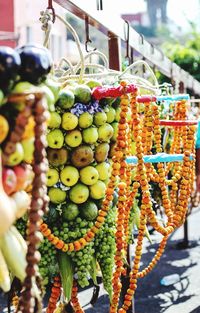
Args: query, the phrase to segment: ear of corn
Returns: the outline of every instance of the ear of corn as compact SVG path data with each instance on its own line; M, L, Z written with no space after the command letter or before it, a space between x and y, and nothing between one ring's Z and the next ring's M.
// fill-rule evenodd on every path
M73 283L73 276L74 270L73 272L72 262L69 256L64 252L60 252L58 256L58 260L61 277L61 280L63 288L64 296L67 298L68 302L71 298L72 289Z
M11 284L9 273L5 259L2 253L1 248L0 250L0 287L4 292L8 292L10 290Z
M15 235L14 235L10 229L0 237L0 247L8 267L12 274L14 275L22 281L24 280L26 275L25 272L26 265L27 265L25 256L25 252Z

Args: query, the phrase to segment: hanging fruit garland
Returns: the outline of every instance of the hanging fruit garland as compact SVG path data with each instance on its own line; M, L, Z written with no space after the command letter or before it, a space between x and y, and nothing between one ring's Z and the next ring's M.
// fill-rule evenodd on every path
M9 69L5 77L6 85L2 84L1 87L8 96L9 101L22 105L21 110L15 117L15 126L9 134L9 123L2 108L0 138L3 143L3 162L9 168L23 161L14 153L21 149L20 142L24 142L24 150L30 135L34 146L34 158L26 155L26 162L31 163L35 175L31 186L26 186L32 194L31 207L28 216L28 225L26 237L28 244L28 249L23 267L24 271L21 276L20 270L13 268L14 274L23 281L23 289L17 307L17 312L41 311L41 292L32 287L40 284L37 266L39 261L39 268L45 286L53 280L52 290L47 309L49 313L63 308L64 303L56 304L60 300L62 284L64 301L73 306L76 313L83 312L78 300L78 286L87 287L89 276L97 285L97 262L102 272L104 286L110 296L110 312L126 312L130 306L137 286L137 279L143 277L152 270L164 252L168 237L174 229L182 224L186 216L188 200L192 189L192 181L194 177L194 159L190 159L194 152L194 139L195 127L191 125L183 125L171 130L172 143L170 149L171 154L183 153L183 163L173 162L166 166L160 162L155 166L144 161L144 156L153 154L154 148L157 154L163 153L159 105L150 101L145 102L143 111L137 101L138 90L135 85L121 81L119 86L103 87L97 82L65 83L61 91L54 77L44 83L47 74L50 70L51 63L47 50L29 45L13 53L12 58L13 71ZM125 259L132 225L132 216L136 215L134 208L138 191L142 193L139 213L138 233L133 263L129 276L129 284L122 307L118 308L121 291L121 276L126 274L126 263ZM147 232L147 222L163 236L155 256L145 269L140 270L143 240ZM167 219L165 226L159 223L153 208L150 187L152 181L160 187L162 203ZM186 100L176 101L173 117L175 121L186 121ZM133 142L138 163L133 167L125 160L130 156ZM46 134L47 109L42 99L41 90L46 94L50 117ZM20 240L15 228L10 228L2 240L15 235ZM39 229L46 239L40 244L41 260L37 251L40 240ZM10 190L3 178L4 188L12 198L16 189ZM19 220L17 224L19 229L24 230L27 221ZM8 289L7 279L9 275L9 271L2 283L1 288ZM11 81L17 79L17 73L25 82L18 82L14 87ZM50 199L49 212L46 212L48 201L46 183L46 172L47 178L48 195ZM16 93L26 92L26 94L9 96L10 88ZM46 161L45 136L48 144L47 153L49 168ZM42 67L41 58L47 57L46 67ZM32 84L40 85L42 89L36 91ZM15 217L20 218L22 214L15 215L10 224L14 221ZM17 53L19 53L22 64L21 68ZM11 53L5 49L4 54ZM1 249L5 256L3 245ZM134 168L134 174L130 173Z

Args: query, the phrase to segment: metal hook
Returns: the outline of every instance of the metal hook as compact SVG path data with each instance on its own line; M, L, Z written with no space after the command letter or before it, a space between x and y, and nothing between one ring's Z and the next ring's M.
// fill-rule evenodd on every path
M162 50L158 48L157 49L160 53L162 58L162 62L164 60L165 56Z
M48 0L48 5L47 9L48 9L52 11L52 21L54 24L56 16L54 6L53 8L53 4L52 0Z
M151 43L150 42L151 50L151 54L154 54L155 48L153 44Z
M103 1L101 0L97 0L97 10L103 10Z
M140 38L140 39L141 42L140 42L143 46L144 42L144 36L141 34L139 34Z
M134 49L135 48L131 47L131 65L134 61Z
M126 20L125 19L124 29L125 33L126 49L126 55L125 57L128 61L130 65L129 47L129 39L130 29L130 25L128 21ZM128 26L125 26L126 25Z
M96 50L96 48L89 50L88 47L88 43L92 43L92 40L90 39L89 32L89 21L88 16L85 16L85 29L86 37L85 46L86 52L96 51L94 50Z

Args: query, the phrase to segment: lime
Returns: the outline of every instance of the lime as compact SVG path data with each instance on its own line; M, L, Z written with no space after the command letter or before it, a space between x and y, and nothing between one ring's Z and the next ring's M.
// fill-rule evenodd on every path
M77 206L75 203L69 202L65 204L63 204L62 209L62 215L63 219L67 221L71 221L75 219L79 214L78 204Z
M98 214L98 210L97 206L94 202L90 201L86 201L83 205L80 206L80 213L82 217L89 221L90 221L94 220L97 216Z
M74 92L76 99L77 102L86 103L88 103L91 99L91 89L86 85L77 85L74 90Z
M57 100L57 105L61 107L62 108L67 109L71 108L74 104L75 97L74 96L73 92L71 90L67 89L64 89L59 92L58 102Z

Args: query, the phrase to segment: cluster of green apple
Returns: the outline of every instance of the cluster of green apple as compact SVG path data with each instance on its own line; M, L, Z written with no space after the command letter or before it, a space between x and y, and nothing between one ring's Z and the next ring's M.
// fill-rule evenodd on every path
M47 223L53 231L55 235L62 239L67 243L72 242L84 236L89 229L93 226L103 199L105 195L107 183L109 179L111 168L111 158L113 154L117 134L119 115L119 101L113 99L97 101L92 98L91 88L91 83L83 85L74 84L64 88L59 93L57 102L55 104L55 111L50 112L50 119L48 123L48 129L47 140L48 144L47 153L49 164L49 170L47 176L48 193L50 200L49 212L46 218ZM91 275L92 262L97 252L96 250L101 250L100 243L91 242L88 246L80 251L68 252L72 262L80 286L84 287L88 285L88 279ZM110 255L107 261L111 260L114 250L113 246L114 234L112 229L112 235L113 241L109 236L108 248ZM112 272L113 262L108 262ZM45 270L42 269L42 274L48 276ZM106 256L100 257L100 252L98 252L99 260ZM108 233L105 232L105 244ZM101 233L101 238L103 238L103 229ZM43 264L43 255L41 261Z
M68 219L73 221L81 212L83 217L90 220L94 219L97 215L98 206L96 206L96 201L101 199L105 196L106 186L110 173L110 163L108 159L109 153L112 154L111 143L116 141L118 121L117 123L116 109L111 105L104 105L92 99L91 94L91 89L86 85L77 85L65 89L60 92L55 111L51 113L49 124L49 131L47 135L48 148L47 151L50 167L47 178L48 194L51 202L57 205L61 203L67 220L67 210L69 215ZM87 207L92 207L91 211L95 212L91 218L87 212ZM73 210L73 214L69 213Z

